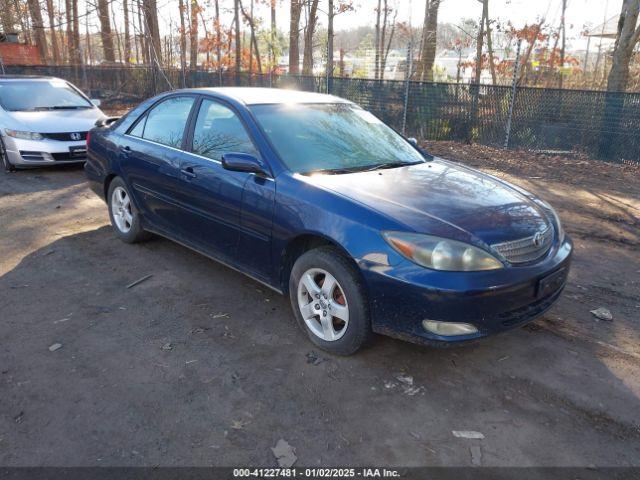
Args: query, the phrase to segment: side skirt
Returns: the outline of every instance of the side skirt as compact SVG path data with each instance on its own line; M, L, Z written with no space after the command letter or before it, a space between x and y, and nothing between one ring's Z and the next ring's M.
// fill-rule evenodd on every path
M145 222L144 229L154 234L167 239L219 263L226 267L231 269L246 276L252 280L257 282L281 295L285 295L283 291L252 275L207 252L193 245L177 239L169 234L148 226L148 222Z

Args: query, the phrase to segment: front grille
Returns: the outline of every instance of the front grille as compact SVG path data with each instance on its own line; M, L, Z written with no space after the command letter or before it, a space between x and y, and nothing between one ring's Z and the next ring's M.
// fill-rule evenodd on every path
M502 255L509 263L514 264L528 263L538 259L547 253L551 245L553 238L553 227L547 226L546 228L529 237L507 242L492 245L492 248Z
M60 141L82 141L86 140L87 132L86 131L82 132L75 132L53 133L41 133L42 136L48 139ZM72 134L74 136L80 136L77 138L72 138Z

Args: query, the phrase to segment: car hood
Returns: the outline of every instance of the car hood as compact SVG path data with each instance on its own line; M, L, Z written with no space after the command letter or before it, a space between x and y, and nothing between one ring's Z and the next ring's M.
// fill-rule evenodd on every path
M338 175L316 175L309 178L310 182L350 198L375 210L417 232L424 233L433 233L434 221L465 233L457 236L461 239L468 236L489 245L530 236L549 225L549 221L540 207L528 196L496 178L451 162L436 158L430 162L404 167Z
M105 116L100 109L94 108L89 109L44 111L37 111L33 112L21 111L6 112L9 121L7 127L14 129L22 129L35 132L42 133L83 132L90 130L98 119Z

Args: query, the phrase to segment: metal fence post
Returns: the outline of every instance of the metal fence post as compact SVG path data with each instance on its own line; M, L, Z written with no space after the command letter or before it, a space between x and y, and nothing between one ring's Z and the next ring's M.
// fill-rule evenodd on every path
M408 107L410 88L410 83L412 67L412 44L410 40L407 49L407 57L405 79L405 83L404 106L402 124L402 131L403 135L406 135L406 128Z
M515 61L513 75L511 92L506 126L505 129L505 135L504 148L507 150L509 143L512 121L513 112L517 88L517 84L519 71L519 62L521 47L521 39L519 39L517 44L517 48Z

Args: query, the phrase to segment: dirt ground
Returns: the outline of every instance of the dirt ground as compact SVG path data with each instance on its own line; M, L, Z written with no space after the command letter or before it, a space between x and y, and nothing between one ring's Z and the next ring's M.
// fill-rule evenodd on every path
M331 357L314 349L297 328L286 300L247 278L162 238L138 245L124 245L111 232L105 205L87 189L81 168L42 169L0 175L0 466L277 465L271 449L282 438L295 448L298 466L333 465L640 466L640 168L574 158L553 157L449 143L432 143L427 146L434 153L481 168L540 194L558 209L575 244L575 258L568 287L558 304L534 324L461 348L438 351L378 336L369 348L350 358ZM613 321L599 321L589 312L601 306L612 311ZM457 438L452 431L482 432L483 439ZM127 285L148 274L153 277L127 290Z

